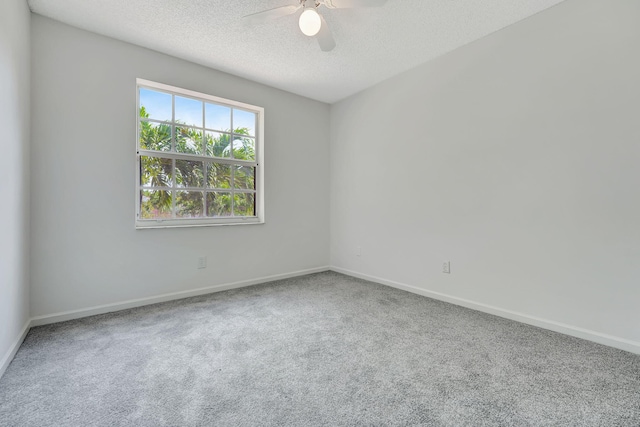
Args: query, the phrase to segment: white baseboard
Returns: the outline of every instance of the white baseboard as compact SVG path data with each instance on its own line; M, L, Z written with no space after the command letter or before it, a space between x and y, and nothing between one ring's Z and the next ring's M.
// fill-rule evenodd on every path
M201 295L233 289L299 276L326 271L330 269L328 266L314 268L247 280L201 288L164 294L91 307L35 317L32 318L30 326L38 326L70 320L127 309L147 305Z
M20 334L9 349L0 362L0 378L1 378L11 362L24 340L30 328L31 324L30 320L28 320L24 325L22 330Z
M331 270L343 274L403 290L413 293L498 316L579 338L627 351L636 354L640 354L640 342L634 341L581 328L512 311L437 292L427 290L410 285L360 273L339 267L331 266Z

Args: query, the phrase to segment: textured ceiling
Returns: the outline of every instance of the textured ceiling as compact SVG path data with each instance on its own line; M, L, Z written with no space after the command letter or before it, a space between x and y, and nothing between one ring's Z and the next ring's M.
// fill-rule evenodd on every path
M298 30L296 14L250 28L243 25L242 16L282 5L297 4L296 0L28 0L33 12L83 29L145 47L327 103L332 103L552 6L564 0L390 0L381 8L340 9L319 8L333 33L337 46L332 52L322 52L314 39L305 36Z

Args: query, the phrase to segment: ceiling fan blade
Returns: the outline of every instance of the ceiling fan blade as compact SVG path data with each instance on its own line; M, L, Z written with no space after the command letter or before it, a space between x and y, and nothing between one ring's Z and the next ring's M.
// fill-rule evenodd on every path
M321 27L316 37L320 46L321 50L326 52L334 49L336 45L335 41L331 32L323 16L320 14L321 22Z
M328 8L349 8L372 7L379 7L384 5L387 0L322 0L323 4Z
M299 4L297 5L290 5L278 7L271 9L244 16L243 19L244 22L249 25L255 25L295 13L302 6Z

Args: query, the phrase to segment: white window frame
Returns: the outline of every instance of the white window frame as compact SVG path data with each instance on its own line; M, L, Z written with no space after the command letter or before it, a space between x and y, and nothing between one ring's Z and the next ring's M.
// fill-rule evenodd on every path
M135 225L136 229L227 225L260 224L265 223L264 206L264 130L264 108L244 103L173 86L138 78L136 82L136 199ZM141 156L150 156L167 158L173 161L177 159L201 161L255 167L255 216L246 216L183 218L141 219L141 186L140 168ZM140 148L140 125L141 121L139 116L140 100L140 87L171 94L173 101L175 95L256 113L255 136L255 161L251 161L213 157L202 155L184 154L175 152L146 150ZM175 183L170 189L174 201L177 189ZM232 184L231 192L251 192L238 189L234 189ZM172 132L172 145L175 145L175 132ZM172 104L173 117L175 115L175 100ZM204 139L205 131L216 131L202 127ZM175 116L169 124L175 127ZM232 114L231 130L233 133L233 116Z

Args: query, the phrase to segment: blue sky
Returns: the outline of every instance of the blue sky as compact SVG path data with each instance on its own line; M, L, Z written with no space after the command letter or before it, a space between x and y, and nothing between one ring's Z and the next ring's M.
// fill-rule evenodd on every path
M145 107L151 119L170 121L172 116L171 108L171 94L165 93L144 88L140 88L140 105ZM190 125L199 127L203 127L202 116L203 102L189 98L187 98L175 95L176 121ZM214 104L204 103L206 128L210 129L221 130L229 130L231 127L231 108ZM255 113L245 111L237 109L233 109L233 125L235 129L244 127L248 128L251 135L255 135Z

